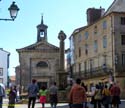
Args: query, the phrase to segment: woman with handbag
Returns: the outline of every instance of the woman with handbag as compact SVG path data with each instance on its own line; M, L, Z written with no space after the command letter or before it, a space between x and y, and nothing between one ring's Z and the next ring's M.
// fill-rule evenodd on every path
M102 102L105 108L109 108L109 104L111 103L111 94L106 84L105 87L102 91Z
M94 108L102 108L101 107L101 100L102 98L100 86L99 86L97 83L96 88L94 95ZM99 107L97 107L97 106L98 106Z

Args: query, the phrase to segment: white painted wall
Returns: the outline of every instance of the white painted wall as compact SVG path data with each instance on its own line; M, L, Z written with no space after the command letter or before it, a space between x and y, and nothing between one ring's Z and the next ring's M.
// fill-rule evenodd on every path
M0 68L3 68L3 75L0 74L0 78L1 79L4 79L3 80L3 82L2 82L1 81L1 80L0 81L0 84L1 82L2 83L5 85L6 86L7 86L7 82L8 70L8 58L10 53L6 51L1 48L0 49Z

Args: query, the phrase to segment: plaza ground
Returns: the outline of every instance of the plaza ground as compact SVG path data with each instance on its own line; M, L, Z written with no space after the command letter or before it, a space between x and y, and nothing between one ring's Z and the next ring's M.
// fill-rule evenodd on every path
M58 103L57 108L69 108L68 105L68 103ZM17 104L16 103L15 108L27 108L28 107L27 104ZM3 108L8 108L8 99L4 99L3 104ZM119 108L125 108L125 100L121 100L121 103ZM41 104L40 103L36 103L35 106L35 108L42 108ZM45 103L45 108L50 108L50 104L48 102L46 105ZM90 104L88 104L89 108L93 108L94 107ZM103 106L102 108L104 108Z

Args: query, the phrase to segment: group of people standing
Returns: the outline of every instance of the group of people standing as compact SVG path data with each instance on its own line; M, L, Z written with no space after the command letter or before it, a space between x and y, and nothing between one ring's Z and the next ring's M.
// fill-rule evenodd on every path
M88 108L87 103L87 98L88 96L91 97L91 102L89 103L93 104L93 108L102 108L103 105L104 107L105 108L109 108L110 105L110 108L119 108L119 104L121 103L120 98L120 92L121 94L120 88L117 83L114 83L109 86L107 84L103 84L99 83L95 85L92 89L91 94L88 94L87 89L87 88L82 81L78 78L77 80L76 78L76 83L72 85L71 89L70 90L68 95L69 103L69 107L72 108Z
M114 83L112 84L108 87L105 83L105 85L96 84L94 91L93 89L94 93L93 91L91 102L94 106L94 108L101 108L102 104L105 108L109 108L109 106L112 108L119 108L119 104L121 103L120 98L120 92L121 94L120 88L117 83Z
M43 108L45 108L45 104L47 101L47 96L49 93L49 101L51 105L51 108L56 108L57 103L58 99L57 101L57 95L58 89L56 85L56 82L53 83L49 89L48 90L45 86L41 86L40 89L37 84L37 82L34 78L32 81L32 82L28 87L28 108L30 108L32 102L32 108L36 107L35 106L35 103L38 96L39 94L39 102L41 103L42 107Z

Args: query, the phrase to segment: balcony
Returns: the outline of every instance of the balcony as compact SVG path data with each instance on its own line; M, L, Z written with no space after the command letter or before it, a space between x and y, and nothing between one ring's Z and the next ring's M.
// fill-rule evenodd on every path
M75 72L73 76L74 78L79 77L86 79L92 78L95 77L107 75L112 74L113 70L111 67L107 66L104 67L102 66L94 68L84 71L81 71L76 73Z
M125 72L125 66L121 65L116 65L116 71L119 72Z

